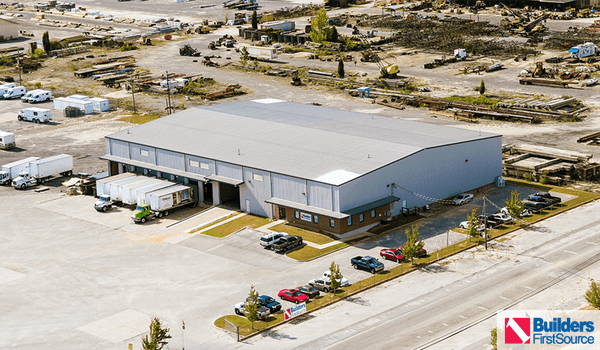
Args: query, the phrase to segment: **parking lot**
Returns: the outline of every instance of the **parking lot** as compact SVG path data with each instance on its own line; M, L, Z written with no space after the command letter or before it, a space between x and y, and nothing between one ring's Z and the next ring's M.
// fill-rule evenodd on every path
M103 214L92 209L95 198L88 196L61 196L60 179L47 184L50 191L39 193L29 190L23 192L7 187L0 187L0 218L4 226L0 236L0 301L4 315L0 321L0 347L39 348L36 344L45 343L48 337L59 339L63 349L78 349L83 342L101 348L125 348L128 343L139 344L137 336L147 330L147 317L156 316L166 321L171 329L178 329L181 319L186 322L185 344L196 346L223 336L211 323L220 316L233 313L233 305L245 299L251 284L261 293L276 296L280 289L301 286L326 271L333 260L339 264L343 275L352 283L370 276L369 272L351 269L350 259L357 255L378 255L380 249L405 244L404 226L390 233L373 236L351 246L309 262L299 262L261 247L258 240L262 232L246 229L224 238L216 238L199 234L183 239L185 228L194 226L193 219L184 224L167 227L201 210L185 208L166 218L140 225L133 224L127 208L117 208ZM417 221L422 240L428 238L426 248L431 251L446 245L446 235L431 238L456 227L474 207L481 204L481 192L472 203L458 207L432 208L429 217ZM498 205L509 196L513 186L491 189L484 194ZM181 347L180 332L172 332L173 338L169 343L172 348ZM449 243L466 238L462 233L450 232ZM518 191L524 196L535 190L519 187ZM282 301L283 308L289 308L293 303ZM384 261L389 268L397 263Z

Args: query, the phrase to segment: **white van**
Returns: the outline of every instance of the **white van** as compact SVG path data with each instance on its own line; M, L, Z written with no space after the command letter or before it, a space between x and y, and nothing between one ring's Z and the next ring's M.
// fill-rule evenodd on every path
M46 101L49 101L52 97L52 95L50 91L40 90L42 91L37 92L33 94L28 98L28 102L33 103L38 103Z
M26 94L21 97L22 102L29 102L29 100L28 100L33 94L44 91L45 90L38 89L34 89L36 90L31 90L26 93Z
M12 99L19 98L24 95L26 91L25 87L21 86L17 86L9 89L8 90L3 96L4 99Z
M52 118L52 113L50 109L37 108L33 107L31 108L22 109L18 114L18 120L22 120L31 121L37 123L43 122L48 123Z
M7 84L0 85L0 98L3 98L3 95L8 92L8 90L17 86L16 83L5 83Z

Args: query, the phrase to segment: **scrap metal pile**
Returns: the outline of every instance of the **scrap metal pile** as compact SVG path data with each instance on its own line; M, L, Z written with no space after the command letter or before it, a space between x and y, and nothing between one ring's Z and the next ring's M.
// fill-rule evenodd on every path
M581 45L588 42L600 43L600 32L587 28L580 28L574 27L565 32L552 32L549 37L545 41L545 49L564 50L574 46Z
M503 34L503 30L497 26L491 25L487 22L474 22L469 20L455 19L440 20L435 17L429 18L422 18L414 16L403 19L391 16L372 16L367 19L359 22L358 25L386 30L394 30L395 34L387 41L406 47L435 50L441 52L451 52L458 47L463 48L473 55L484 55L507 56L535 54L537 51L516 42L490 38L488 37L499 37Z

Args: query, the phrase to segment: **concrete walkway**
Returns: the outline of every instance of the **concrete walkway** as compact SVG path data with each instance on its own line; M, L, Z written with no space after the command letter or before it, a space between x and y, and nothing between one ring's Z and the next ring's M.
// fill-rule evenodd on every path
M182 226L177 226L178 230L182 230L182 233L165 239L165 242L173 244L179 243L196 235L246 215L248 213L241 213L230 218L191 234L190 232L198 228L202 227L236 213L238 212L236 211L217 206L204 212L197 216L189 220L189 222L182 223Z

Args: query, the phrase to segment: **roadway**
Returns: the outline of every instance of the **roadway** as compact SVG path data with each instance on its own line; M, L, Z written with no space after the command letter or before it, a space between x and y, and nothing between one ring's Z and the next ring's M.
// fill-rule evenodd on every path
M589 285L587 269L594 279L600 278L599 230L600 224L597 214L600 209L600 202L597 201L508 236L506 241L493 243L490 250L474 249L455 256L447 261L424 268L416 273L355 296L349 300L315 313L299 324L286 324L261 337L252 338L237 348L244 348L345 349L349 348L442 349L450 348L447 341L460 337L463 333L485 321L494 321L495 310L532 308L530 300L544 293L560 294L574 288L562 286L565 282ZM484 344L481 338L489 334L490 328L477 338L468 337L453 343L452 348L466 348L476 343ZM559 308L564 301L553 297L537 303L535 308ZM570 308L579 308L581 301L573 303L573 299L581 296L571 296L566 300Z

